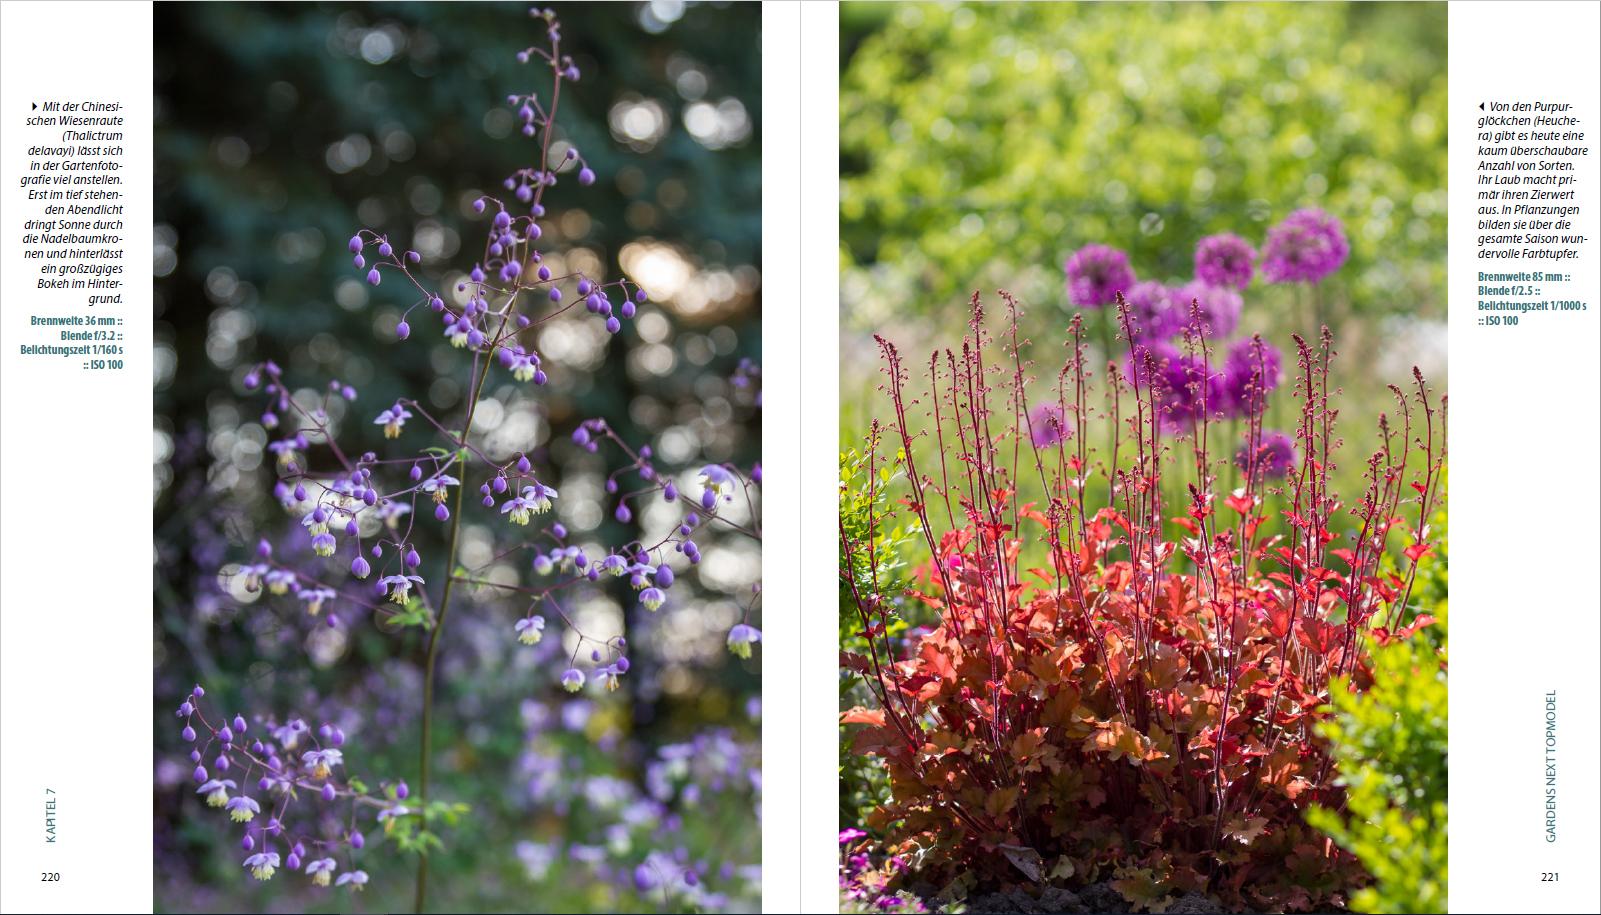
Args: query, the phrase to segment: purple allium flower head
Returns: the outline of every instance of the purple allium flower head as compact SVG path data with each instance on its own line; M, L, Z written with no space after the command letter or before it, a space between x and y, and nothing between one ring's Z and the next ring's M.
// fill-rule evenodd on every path
M1147 388L1154 384L1159 387L1163 385L1167 377L1168 366L1176 364L1181 355L1177 347L1164 340L1155 340L1136 344L1130 357L1124 362L1124 377L1132 384L1140 388Z
M1028 414L1028 421L1030 438L1035 447L1047 447L1057 444L1072 434L1072 427L1061 405L1053 403L1042 403L1031 409Z
M1169 363L1164 384L1158 384L1156 394L1162 422L1171 430L1182 431L1201 419L1216 420L1225 418L1232 405L1227 389L1225 374L1218 367L1208 364L1198 355L1183 355L1175 362Z
M1179 331L1191 324L1193 306L1199 310L1201 326L1193 330L1204 330L1207 339L1222 339L1232 333L1238 323L1243 304L1242 296L1232 288L1209 285L1200 281L1191 281L1173 292L1173 304L1179 318Z
M1134 284L1136 279L1125 253L1105 245L1091 243L1073 253L1064 264L1070 303L1081 308L1098 308L1113 304L1118 293L1126 293Z
M1242 445L1236 454L1236 463L1242 468L1266 478L1282 478L1288 475L1298 458L1295 442L1289 435L1281 432L1264 430L1260 443L1254 454L1248 452L1249 445Z
M1135 338L1139 340L1158 340L1172 337L1182 329L1184 317L1177 306L1177 302L1172 290L1162 283L1155 281L1143 281L1135 284L1126 292L1124 298Z
M1241 415L1262 411L1265 407L1267 393L1276 388L1281 379L1281 355L1278 349L1256 337L1236 341L1229 350L1225 363L1228 393L1236 412Z
M1246 240L1234 234L1226 233L1203 237L1198 244L1195 253L1195 279L1210 285L1243 289L1250 283L1254 273L1254 263L1258 252Z
M1261 253L1263 275L1271 283L1305 282L1315 285L1344 264L1350 253L1349 245L1339 221L1322 209L1306 208L1292 213L1269 231Z

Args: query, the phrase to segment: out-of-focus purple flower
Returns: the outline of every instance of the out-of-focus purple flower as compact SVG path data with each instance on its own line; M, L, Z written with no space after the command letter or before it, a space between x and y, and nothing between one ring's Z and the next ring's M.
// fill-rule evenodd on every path
M1339 221L1322 209L1306 208L1292 213L1269 231L1262 252L1262 269L1264 277L1271 283L1305 282L1315 284L1342 266L1349 256L1349 245Z
M1035 447L1047 447L1057 444L1072 434L1072 427L1061 406L1054 403L1042 403L1030 410L1028 416L1030 438Z
M1198 355L1184 355L1169 363L1162 381L1157 384L1155 393L1161 420L1170 431L1187 431L1192 424L1203 419L1216 420L1224 418L1231 408L1232 403L1227 391L1226 374L1214 365L1209 365Z
M1200 327L1193 329L1203 332L1208 339L1221 339L1231 335L1238 323L1244 302L1239 292L1229 287L1215 286L1196 280L1178 288L1173 294L1173 305L1179 320L1179 330L1191 326L1195 309L1199 311Z
M1134 285L1125 295L1133 337L1137 340L1158 340L1172 337L1182 329L1185 315L1179 310L1172 290L1162 283L1155 281L1142 281Z
M1243 289L1249 284L1254 274L1254 263L1258 252L1246 240L1234 234L1225 233L1202 238L1198 244L1195 253L1195 276L1197 280L1215 286Z
M1135 283L1136 279L1125 253L1105 245L1091 244L1079 249L1069 257L1064 266L1070 303L1082 308L1099 308L1114 304L1117 293L1126 293Z
M1237 341L1230 349L1225 362L1226 388L1235 412L1242 416L1261 412L1265 407L1267 393L1276 388L1281 379L1281 355L1278 349L1256 337Z
M1168 366L1176 364L1181 354L1175 346L1165 340L1154 340L1135 344L1132 355L1124 362L1124 376L1130 383L1140 388L1146 388L1155 383L1160 385L1167 376Z
M1263 478L1284 478L1297 462L1297 451L1294 440L1287 434L1275 431L1264 431L1254 454L1250 452L1249 444L1242 445L1236 454L1236 463L1248 472Z

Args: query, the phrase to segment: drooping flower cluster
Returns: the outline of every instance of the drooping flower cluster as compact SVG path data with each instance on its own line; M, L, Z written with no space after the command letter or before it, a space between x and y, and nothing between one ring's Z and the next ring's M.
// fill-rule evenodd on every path
M409 302L393 330L395 342L410 341L420 309L436 314L441 338L468 358L464 417L435 416L419 398L399 397L355 426L380 429L389 454L340 445L343 418L360 400L354 386L333 379L317 400L294 388L277 362L264 361L245 372L243 386L266 397L261 423L281 436L268 446L276 458L273 496L294 522L286 539L261 539L252 561L225 565L247 590L296 597L308 613L336 627L368 614L387 627L417 627L427 644L424 685L432 685L436 648L455 595L468 588L499 596L483 603L511 610L513 619L495 626L521 646L539 645L551 620L565 624L572 649L565 665L543 670L546 684L576 693L591 683L601 692L617 691L632 666L624 633L584 633L568 610L575 592L611 585L602 578L625 578L645 611L672 608L674 583L702 559L700 543L715 532L761 539L759 512L760 465L661 463L649 444L630 445L602 418L584 419L571 431L571 443L586 452L621 456L605 478L605 505L618 524L631 525L637 509L657 499L672 505L680 520L662 536L602 546L556 521L560 481L533 439L509 454L487 444L475 420L498 379L541 386L566 367L539 350L539 331L557 319L595 321L614 336L650 302L644 289L627 277L568 270L550 245L545 197L571 178L581 187L595 184L596 174L585 156L559 137L555 119L564 84L579 79L578 67L561 50L560 26L550 11L534 9L550 42L517 55L549 75L549 88L506 98L536 149L537 164L514 172L503 181L506 197L482 196L472 206L486 221L482 252L454 288L431 286L421 255L380 230L361 228L347 241L353 267L384 294L398 287ZM328 803L359 797L340 780L342 738L308 748L295 777L307 778ZM221 781L204 793L242 824L264 815L256 798L232 796ZM731 654L748 659L760 633L750 623L754 600L727 635ZM483 561L463 549L463 523L494 531L498 541ZM348 871L334 878L337 856L315 855L313 882L359 885L367 878ZM284 863L260 836L250 867L265 880ZM419 802L427 795L429 703L425 698ZM735 374L735 387L759 389L760 368L745 360ZM397 806L380 810L385 827L412 812ZM285 751L305 736L293 728L278 740ZM520 569L504 575L505 560L516 555Z
M197 684L175 711L183 722L182 739L191 746L192 780L207 806L221 809L243 830L238 844L246 854L241 863L257 881L271 880L280 869L304 874L314 886L337 885L360 891L369 879L356 860L365 843L361 822L371 816L376 822L409 815L402 802L410 793L404 781L385 782L374 792L345 768L345 733L333 723L314 728L294 717L280 724L269 718L255 718L254 730L244 715L209 718L202 707L205 689Z

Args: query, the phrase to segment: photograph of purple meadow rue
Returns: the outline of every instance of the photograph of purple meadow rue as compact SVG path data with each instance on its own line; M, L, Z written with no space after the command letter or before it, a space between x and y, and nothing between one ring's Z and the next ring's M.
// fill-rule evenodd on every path
M158 5L156 504L155 835L158 910L755 911L760 905L761 494L759 7L705 10L653 3L596 5L420 4L397 6Z

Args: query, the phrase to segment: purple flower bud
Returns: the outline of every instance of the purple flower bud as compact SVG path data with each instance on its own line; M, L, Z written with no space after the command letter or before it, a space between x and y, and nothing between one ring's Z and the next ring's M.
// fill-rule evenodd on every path
M348 244L350 252L355 253L359 253L364 246L359 233L352 236Z
M675 576L671 568L665 562L657 567L655 575L655 582L658 587L665 588L671 587L675 580Z
M206 768L202 765L197 765L193 773L193 780L198 783L203 783L208 780L209 776Z
M332 783L325 783L322 789L321 794L324 801L331 802L336 799L336 792Z
M285 860L286 867L290 871L297 871L301 865L301 861L300 856L291 851Z
M409 568L417 568L420 564L420 556L414 548L408 550L404 558L405 565Z
M444 308L443 300L437 296L430 297L430 309L436 312L442 312Z
M243 379L244 387L248 390L254 390L260 385L260 377L254 370L246 374Z
M619 656L614 666L619 673L626 673L631 665L628 659L623 656Z
M395 332L398 339L404 340L408 338L410 334L410 329L409 324L403 320L396 324Z
M406 259L411 263L415 265L420 263L421 257L420 253L414 250L408 250L406 253Z
M304 857L306 850L304 844L298 840L291 848L291 853L298 856Z
M233 728L236 733L244 733L247 729L247 724L241 715L236 715L233 721Z
M258 789L264 792L270 790L272 782L269 776L262 776L258 781Z
M450 512L447 506L443 503L439 503L436 507L434 514L437 520L441 522L447 521L450 516Z
M196 738L196 733L192 727L193 726L186 725L182 732L182 738L187 742L193 742Z
M219 755L214 762L218 770L218 771L225 772L229 770L230 766L229 758L225 755Z
M192 714L194 710L194 706L187 700L180 705L177 711L177 715L180 717L186 717Z
M710 511L715 507L717 499L716 490L709 488L702 491L700 502L703 509Z
M379 253L382 257L390 257L394 251L391 246L386 240L380 244L378 249Z
M353 265L357 270L365 267L366 263L364 257L360 254L356 254L353 258Z
M621 523L626 523L630 522L632 518L632 514L626 503L619 503L614 513L616 520Z
M647 295L644 289L642 287L636 289L634 297L635 302L639 304L644 304L647 300Z
M605 326L608 332L614 334L618 333L621 329L621 325L619 321L616 317L609 317L606 321Z
M481 197L474 201L473 206L475 213L480 213L484 212L485 206L485 199Z
M217 737L222 743L227 744L232 743L233 735L232 729L225 725L217 732Z
M630 319L634 317L636 313L636 307L634 303L630 301L625 301L619 309L621 316L626 319Z
M578 176L578 180L581 185L586 186L592 185L595 180L595 174L588 166L580 169Z
M371 573L370 565L364 557L357 555L352 561L350 569L352 574L359 579L364 579Z
M546 266L541 265L536 272L538 277L541 281L546 281L550 280L552 275L550 269Z
M253 850L255 843L254 838L248 833L241 838L241 849L248 851Z
M297 483L293 492L295 500L303 502L307 499L307 493L303 484Z
M379 285L381 281L381 277L378 269L374 267L367 273L367 280L370 284L375 286Z
M410 479L415 482L421 479L423 472L420 464L414 464L410 471Z
M354 849L360 849L365 845L363 835L359 832L352 832L349 836L349 842Z
M497 475L493 480L491 486L492 490L496 493L504 493L507 488L507 482L504 475Z
M404 799L408 797L409 793L409 789L405 781L401 781L397 783L395 790L395 795L397 799Z

